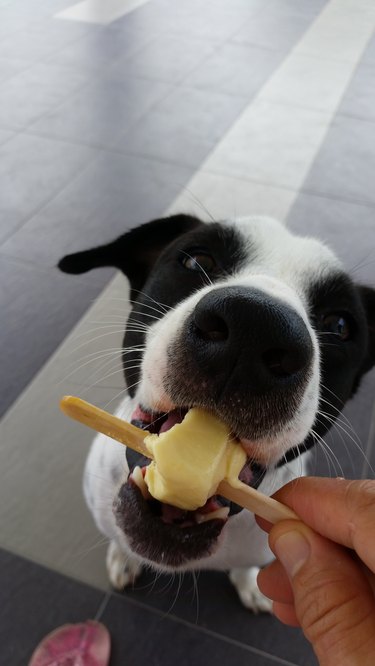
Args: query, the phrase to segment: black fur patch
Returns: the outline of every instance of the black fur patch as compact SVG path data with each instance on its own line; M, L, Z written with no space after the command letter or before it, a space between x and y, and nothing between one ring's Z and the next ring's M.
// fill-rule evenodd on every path
M197 290L211 282L213 283L238 270L249 255L249 248L245 248L241 236L234 229L225 227L219 223L204 224L172 241L160 255L141 292L136 295L134 307L134 312L129 315L128 328L125 332L124 343L125 348L142 345L145 337L144 333L131 330L152 324L156 318L160 318L171 308L188 297ZM184 267L182 259L198 250L207 252L215 259L215 269L206 275L200 272L188 270ZM130 395L134 394L135 386L139 379L139 366L127 371L125 366L125 376ZM137 365L138 352L124 354L124 361L128 367Z

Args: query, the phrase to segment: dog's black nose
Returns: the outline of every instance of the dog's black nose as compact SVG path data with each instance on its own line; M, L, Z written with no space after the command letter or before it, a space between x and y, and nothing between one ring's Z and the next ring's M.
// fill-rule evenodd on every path
M246 386L259 395L275 388L276 384L298 382L308 373L313 356L313 349L311 337L303 320L295 310L285 303L257 289L236 286L213 289L200 300L190 318L188 329L187 343L204 373L211 376L222 377L224 382L230 378Z

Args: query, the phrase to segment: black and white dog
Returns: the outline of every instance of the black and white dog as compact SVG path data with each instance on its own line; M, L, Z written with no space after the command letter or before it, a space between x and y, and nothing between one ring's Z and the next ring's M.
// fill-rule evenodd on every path
M182 419L188 409L196 405L217 414L240 440L249 458L239 478L269 495L292 478L305 474L306 451L326 433L347 400L353 395L363 374L375 363L375 290L354 285L333 253L317 240L295 236L274 219L255 217L208 223L187 215L176 215L137 227L109 244L65 257L58 266L67 273L81 273L102 266L116 266L129 278L134 305L125 330L123 357L128 393L117 414L155 432L164 431ZM135 579L144 563L160 570L227 569L245 605L255 610L268 610L269 604L256 587L256 573L273 558L252 514L218 496L209 499L204 508L186 512L146 497L142 469L149 462L121 445L98 434L94 441L85 468L84 493L99 528L110 540L107 563L110 580L119 589Z

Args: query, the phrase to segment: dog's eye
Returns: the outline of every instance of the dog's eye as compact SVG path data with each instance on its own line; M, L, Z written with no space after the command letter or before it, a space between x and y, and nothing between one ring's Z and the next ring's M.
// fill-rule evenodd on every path
M334 335L344 341L348 340L351 334L351 328L348 319L343 315L339 313L331 313L323 316L321 324L321 332Z
M212 256L206 253L200 252L196 252L191 254L185 253L182 258L182 262L183 266L189 270L205 273L209 273L213 271L216 267L216 263Z

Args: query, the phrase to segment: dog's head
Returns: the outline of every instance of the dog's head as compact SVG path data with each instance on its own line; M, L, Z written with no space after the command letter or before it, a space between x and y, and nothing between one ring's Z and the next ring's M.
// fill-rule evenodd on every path
M123 356L126 382L137 406L132 418L136 423L154 432L164 431L181 420L189 408L198 406L213 412L226 422L248 454L248 461L240 476L243 481L255 487L260 484L267 469L282 466L313 445L314 441L325 434L357 387L362 376L375 362L375 291L355 285L334 255L326 246L313 239L294 236L281 224L269 218L244 218L234 221L204 223L195 217L177 215L153 221L127 233L110 244L65 257L58 266L68 273L80 273L102 266L116 266L129 278L134 305L125 332ZM129 545L140 556L165 567L180 567L214 552L224 526L241 508L219 497L210 498L204 507L195 512L186 512L143 497L138 472L121 486L115 505L117 524L125 534ZM127 455L130 470L148 463L128 450Z

